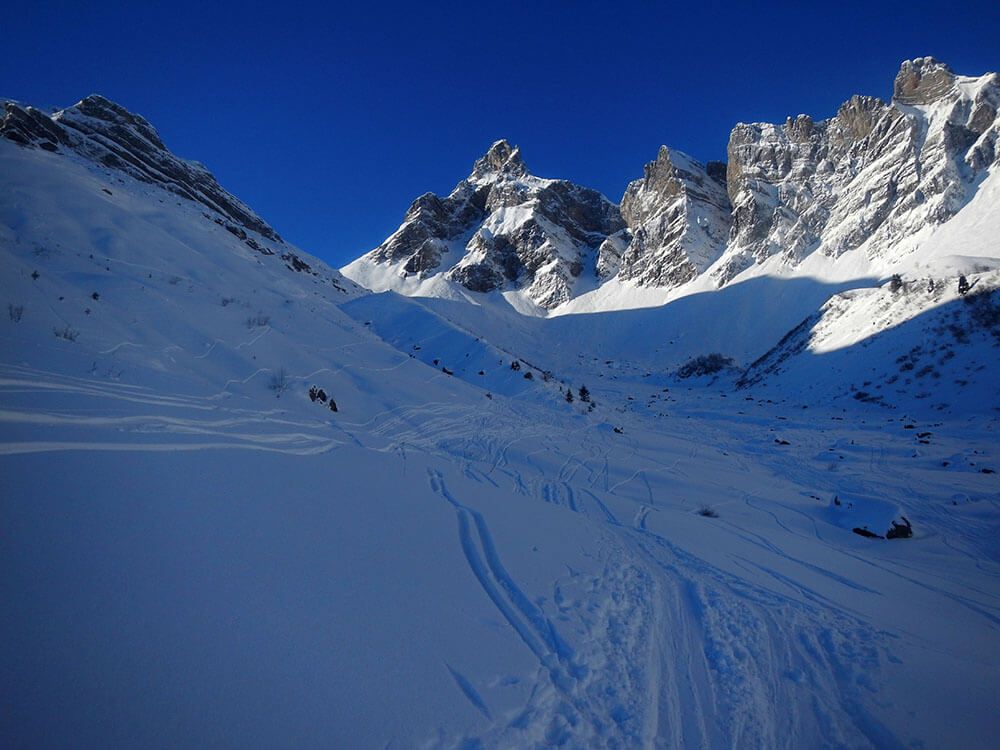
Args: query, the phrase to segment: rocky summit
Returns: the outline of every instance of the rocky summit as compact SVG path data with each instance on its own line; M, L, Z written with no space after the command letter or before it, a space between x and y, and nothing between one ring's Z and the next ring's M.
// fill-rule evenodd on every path
M727 186L733 206L733 224L726 255L712 272L721 285L752 266L778 254L781 265L794 266L815 250L833 258L861 247L869 260L879 259L924 226L944 223L967 203L986 167L996 162L1000 81L995 73L977 78L957 77L948 67L928 57L904 63L895 81L893 101L888 103L871 96L855 96L841 106L834 118L817 122L805 114L787 120L783 125L739 124L732 132L728 148Z
M807 266L837 266L877 276L898 271L914 259L923 232L948 222L973 198L988 168L1000 159L1000 78L994 72L976 77L958 75L942 62L925 57L903 62L895 79L890 102L873 96L854 95L828 120L800 114L780 123L738 123L730 133L726 162L701 162L665 145L637 180L628 185L618 208L594 191L565 181L536 178L528 172L518 150L499 140L447 198L427 194L415 200L399 229L377 248L346 267L344 273L367 287L421 296L454 296L456 288L478 292L505 291L509 300L524 299L537 312L568 310L579 296L594 298L581 310L635 307L638 290L661 290L641 304L660 304L670 296L723 286L751 276L801 274Z
M704 166L685 154L663 146L655 161L646 165L643 178L629 183L621 202L621 210L628 227L602 244L598 261L598 274L605 279L616 276L643 286L677 287L705 271L719 256L725 248L730 228L730 204L725 185L725 165L716 161Z
M289 271L305 273L346 293L350 285L337 273L318 269L316 262L286 243L272 227L243 202L224 189L202 164L177 157L168 149L153 126L144 118L99 95L90 95L71 107L48 114L38 109L11 101L3 101L3 117L0 121L0 136L27 149L39 149L58 155L75 157L90 168L116 174L119 181L134 180L163 190L198 205L203 219L221 227L236 238L263 263L259 256L272 257L268 262L281 264Z
M212 174L200 164L179 158L169 151L152 125L142 117L99 95L90 95L73 106L49 115L33 107L24 107L13 101L4 101L4 114L0 126L0 135L23 146L40 148L49 151L74 153L104 167L120 171L139 181L161 186L182 197L200 203L222 219L234 233L251 231L272 242L282 243L276 231L241 201L223 189Z
M571 299L577 279L588 269L592 272L596 250L609 236L625 228L618 208L599 193L564 180L543 179L529 174L518 149L503 139L494 143L483 157L476 161L469 177L461 181L446 198L429 193L419 197L409 208L399 229L377 248L352 265L353 271L376 289L395 288L399 281L414 277L421 280L438 275L473 292L488 292L510 288L522 289L529 300L543 308L552 308ZM374 266L390 270L381 280L364 269Z

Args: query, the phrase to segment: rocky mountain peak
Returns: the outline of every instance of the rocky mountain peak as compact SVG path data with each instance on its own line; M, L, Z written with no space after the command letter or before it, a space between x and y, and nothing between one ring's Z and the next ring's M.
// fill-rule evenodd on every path
M53 115L53 119L58 121L62 119L81 115L105 123L109 126L128 129L140 135L154 147L163 150L167 148L153 126L144 118L129 111L120 105L98 94L91 94L72 107L58 112Z
M10 101L4 102L3 118L0 122L0 136L28 148L38 148L52 152L71 152L104 169L116 170L141 182L156 185L183 198L202 204L207 216L247 243L252 249L267 254L275 253L247 234L253 232L270 241L281 244L281 236L245 204L222 188L211 173L200 164L180 158L170 152L153 126L144 118L102 96L94 94L83 99L73 106L50 114Z
M946 95L954 86L956 77L952 70L945 64L932 57L925 57L903 62L895 79L893 99L899 104L912 105L930 104Z
M475 164L470 177L460 182L448 196L423 195L411 206L398 230L377 248L343 269L346 275L375 290L416 288L427 279L447 280L474 292L521 291L530 302L544 308L554 307L571 299L577 280L589 269L593 277L595 249L610 235L625 227L617 207L598 192L566 181L537 178L528 172L518 148L500 139Z
M643 177L629 184L621 201L621 212L628 229L608 238L600 247L597 272L603 278L614 276L644 286L677 287L704 271L723 252L730 228L729 214L731 209L725 187L725 165L715 162L710 169L683 153L661 145L655 160L645 165Z
M669 184L673 185L678 169L671 157L673 153L681 152L672 152L670 148L662 144L659 149L655 160L646 164L643 169L644 175L643 180L646 187L661 185L665 187ZM688 159L685 155L681 160L682 165Z
M835 119L839 129L840 142L847 144L852 144L866 138L871 133L880 114L888 106L878 97L854 95L838 109Z
M528 173L518 147L510 145L506 139L502 139L493 143L485 155L475 162L471 176L471 180L486 180L500 176L509 177L521 177Z
M642 190L653 190L667 197L675 195L685 187L685 181L697 184L704 182L705 168L691 157L679 151L671 149L665 145L660 147L656 159L644 165L644 175L641 181L634 181L627 189L622 201L623 211L629 213L625 206L632 203L635 196Z
M935 58L923 57L901 63L891 103L873 96L853 95L827 120L799 114L775 123L738 123L731 132L726 162L702 163L664 145L625 191L618 208L597 193L561 180L544 180L528 174L518 150L505 140L495 142L448 198L424 196L415 203L402 227L379 248L353 264L359 281L411 293L445 293L442 288L406 278L440 276L474 291L516 290L540 307L553 308L590 289L595 271L599 285L616 278L623 300L631 286L673 289L701 277L719 287L757 266L759 272L794 273L808 257L827 265L852 252L853 261L883 271L914 251L905 242L923 228L947 222L970 201L983 174L1000 163L1000 76L961 77ZM391 266L398 276L383 272Z
M807 143L815 132L815 124L811 116L804 114L800 114L795 117L787 117L785 125L785 130L790 140L797 143Z
M1000 122L997 117L1000 92L992 83L993 77L961 78L940 61L927 57L903 62L895 81L892 104L867 96L852 96L830 120L814 121L804 116L788 118L783 126L765 124L737 125L729 143L729 192L733 205L733 230L724 260L711 272L717 281L724 284L751 266L778 255L776 267L792 268L814 251L832 258L863 247L869 261L885 262L902 240L924 227L949 221L968 200L978 175L997 160ZM936 105L920 110L915 105Z

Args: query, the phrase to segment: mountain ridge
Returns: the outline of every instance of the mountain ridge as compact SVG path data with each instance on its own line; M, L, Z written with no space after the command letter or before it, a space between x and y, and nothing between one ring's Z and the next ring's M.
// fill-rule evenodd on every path
M290 270L320 277L345 293L350 285L339 273L328 267L319 272L320 263L287 244L270 225L241 200L224 189L202 163L177 157L167 147L152 124L140 115L134 113L98 94L91 94L70 107L47 114L38 109L9 100L2 100L4 116L0 120L0 137L26 148L77 157L91 167L125 175L141 183L158 187L201 206L203 218L223 228L259 256L274 256Z
M409 208L399 229L366 256L373 266L389 266L404 279L423 280L436 275L476 293L498 291L513 283L526 286L530 300L542 306L554 306L569 300L586 261L602 241L625 226L617 207L596 191L562 180L539 178L529 173L518 149L502 139L493 143L484 156L476 161L469 176L458 183L448 196L440 197L429 192L417 198ZM389 288L375 274L365 274L364 263L351 265L370 289Z
M584 309L617 309L665 302L681 294L718 287L760 273L829 272L849 266L882 276L909 271L930 259L919 256L920 233L945 223L967 204L987 172L1000 158L997 142L1000 131L1000 78L993 72L976 77L960 76L932 57L904 61L895 77L892 102L855 94L830 119L816 120L806 114L788 118L784 124L737 123L730 134L727 163L703 163L664 145L639 179L629 184L618 208L625 225L594 244L579 241L569 254L538 242L532 234L504 236L513 249L503 257L533 257L516 272L481 275L482 243L456 233L439 238L432 227L423 227L420 240L436 247L431 264L401 258L424 259L422 247L406 241L413 224L412 206L400 227L384 244L342 268L346 275L371 288L410 294L461 298L465 292L499 292L518 310L546 316ZM556 285L544 277L547 263L559 264L568 254L572 259ZM505 155L516 154L516 179L529 179L519 150L506 145ZM395 254L387 259L384 248L391 243ZM452 271L452 266L478 270L466 273Z

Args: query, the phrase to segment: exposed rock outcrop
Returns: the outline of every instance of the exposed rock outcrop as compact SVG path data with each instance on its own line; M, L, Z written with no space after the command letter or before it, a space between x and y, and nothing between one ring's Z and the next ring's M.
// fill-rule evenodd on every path
M628 285L672 289L700 278L714 286L726 285L743 272L766 263L767 273L793 272L811 255L833 261L855 250L873 268L883 269L905 259L907 238L950 219L970 200L986 170L1000 160L1000 78L995 73L973 78L958 75L929 56L902 63L890 103L871 96L852 96L831 119L815 120L806 114L788 118L783 124L740 123L730 133L727 163L701 163L666 146L624 193L619 214L601 195L564 181L542 180L529 174L517 149L498 141L448 197L422 196L410 208L400 229L381 246L344 270L365 282L410 293L438 293L440 288L415 287L412 277L450 279L473 291L520 290L542 308L557 307L585 288L574 280L595 273L600 284L614 277ZM393 267L395 274L369 274L369 270Z
M644 286L672 288L685 283L706 270L724 251L730 228L730 205L725 185L723 164L713 163L707 168L688 156L662 146L655 161L646 165L643 178L632 182L627 188L621 203L621 211L628 228L625 234L611 236L601 247L597 268L604 279L618 273L619 278Z
M958 77L946 66L928 57L903 63L895 82L895 95L891 104L866 95L851 97L831 120L815 121L807 115L790 118L782 125L760 123L736 125L729 140L727 185L733 208L733 227L726 255L712 272L718 283L725 283L744 270L777 254L786 266L793 266L816 249L833 258L863 246L869 259L877 259L925 225L944 223L963 206L982 171L997 160L999 84L996 74L975 78Z
M502 139L493 144L484 156L475 162L471 174L445 198L428 193L413 202L398 230L378 247L344 270L347 274L378 287L364 272L364 268L381 267L391 269L385 288L412 277L423 279L439 275L477 293L516 288L524 291L529 300L544 308L555 307L571 298L575 282L586 270L593 272L593 252L609 236L625 227L617 207L595 191L561 180L542 179L529 174L518 149Z
M0 135L25 147L37 147L50 151L68 150L108 168L122 171L143 182L159 185L182 197L202 204L245 231L252 231L269 240L280 243L281 239L275 230L243 203L222 188L211 173L200 164L178 158L168 150L153 127L143 118L99 95L91 95L69 108L57 111L50 116L32 107L24 107L9 101L5 103L3 119L0 123Z
M903 62L894 82L893 100L904 105L926 105L934 102L951 92L956 82L956 76L948 66L930 57L926 57Z

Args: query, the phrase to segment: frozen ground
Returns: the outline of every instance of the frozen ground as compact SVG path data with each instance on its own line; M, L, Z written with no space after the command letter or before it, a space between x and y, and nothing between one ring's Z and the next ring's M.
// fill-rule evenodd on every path
M667 374L671 312L541 321L470 312L464 327L450 305L362 296L255 254L193 209L159 202L163 194L43 153L30 154L0 142L0 170L24 176L0 193L3 317L0 324L0 661L3 676L0 744L6 747L122 746L523 747L993 747L1000 680L1000 561L996 390L996 358L987 333L973 331L954 359L980 357L983 367L966 392L946 409L891 393L886 405L840 393L828 400L802 383L833 362L845 372L877 351L881 378L898 365L886 340L781 361L793 378L735 389L733 376L680 382ZM850 531L857 526L883 533L903 515L914 525L912 540L866 539ZM920 316L906 331L904 353L937 323ZM724 340L725 323L706 324L704 346ZM309 386L323 387L339 409L308 399ZM663 356L627 356L656 337ZM774 340L730 352L749 362ZM830 340L829 317L817 322L815 342ZM697 336L689 332L676 348L697 353ZM576 390L585 382L597 404L591 411ZM712 311L691 300L685 321ZM781 335L785 313L763 319ZM591 330L596 350L580 353Z

